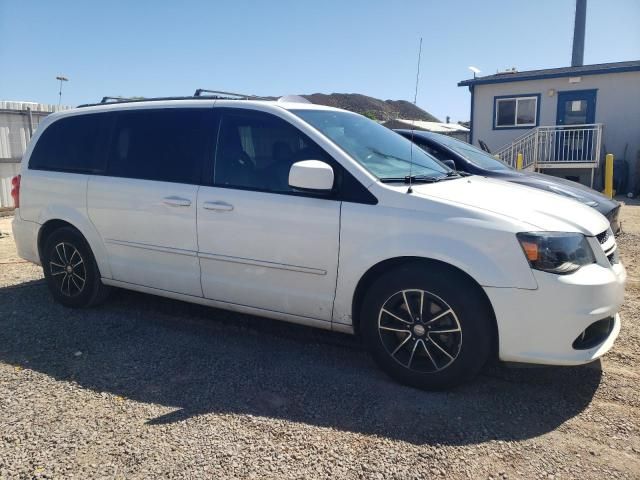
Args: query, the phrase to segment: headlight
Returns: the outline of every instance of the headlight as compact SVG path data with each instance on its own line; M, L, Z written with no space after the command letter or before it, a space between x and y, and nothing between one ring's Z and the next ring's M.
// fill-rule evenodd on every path
M560 274L568 274L574 272L583 266L595 263L595 256L585 236L581 234L567 233L536 232L518 233L517 237L528 261L532 268L551 273Z

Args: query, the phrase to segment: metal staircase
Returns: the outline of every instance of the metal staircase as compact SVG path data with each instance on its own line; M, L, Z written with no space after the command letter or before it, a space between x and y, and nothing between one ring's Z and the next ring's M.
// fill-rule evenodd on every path
M523 156L523 169L536 170L555 168L591 168L593 180L593 170L598 167L600 158L603 124L583 124L581 125L560 125L535 127L495 152L496 157L516 168L517 157L520 152Z

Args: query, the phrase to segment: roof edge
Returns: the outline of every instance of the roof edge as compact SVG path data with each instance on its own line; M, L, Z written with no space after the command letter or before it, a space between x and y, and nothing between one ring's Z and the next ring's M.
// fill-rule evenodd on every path
M498 83L508 83L541 79L594 75L640 71L640 62L636 65L604 66L592 65L593 68L588 68L583 70L557 71L567 67L561 67L556 69L538 70L534 70L529 72L525 71L514 74L504 74L504 76L496 77L495 75L460 81L457 86L468 86ZM511 79L509 75L514 75Z

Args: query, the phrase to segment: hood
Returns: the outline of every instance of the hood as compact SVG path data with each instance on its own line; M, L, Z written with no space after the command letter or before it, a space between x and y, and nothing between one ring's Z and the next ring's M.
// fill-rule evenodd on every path
M473 176L458 179L446 180L429 184L414 184L413 189L414 195L440 199L453 203L481 209L527 223L540 230L546 231L577 232L592 236L600 233L607 229L609 224L606 218L594 209L573 200L541 190L518 185L513 183L485 177Z
M617 202L608 198L600 193L579 183L569 180L539 173L531 172L517 172L513 171L511 175L505 176L505 180L527 186L541 189L567 197L578 201L596 209L602 214L606 215L618 206Z

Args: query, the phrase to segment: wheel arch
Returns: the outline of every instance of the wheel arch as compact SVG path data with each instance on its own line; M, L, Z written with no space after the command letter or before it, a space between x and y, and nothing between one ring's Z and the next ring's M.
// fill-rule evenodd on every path
M84 238L92 253L102 277L110 278L111 274L109 265L105 253L104 248L101 243L99 238L90 235L93 233L90 228L88 236L86 229L72 221L57 216L53 216L43 222L38 230L36 244L39 258L42 264L43 249L47 238L55 231L61 228L67 227L75 230Z
M37 242L38 255L42 263L43 249L47 239L53 232L61 228L70 227L82 234L75 226L68 222L64 220L58 219L51 219L46 222L42 225L38 231Z
M111 289L102 283L100 268L91 245L86 235L78 228L70 222L57 218L49 220L42 224L37 233L37 248L43 267L45 279L55 300L66 306L76 308L94 306L105 301ZM73 235L72 248L88 250L89 259L78 252L79 261L75 265L70 265L77 251L73 249L70 257L66 257L68 250L63 250L64 260L57 249L59 244L55 246L58 256L62 262L68 262L66 266L58 264L59 270L56 274L52 271L50 265L45 264L44 257L48 254L45 250L52 237L62 230L66 232L60 237L64 243L64 238ZM75 295L71 296L71 279L67 283L67 297L64 292L64 278L59 286L52 277L61 273L66 270L83 281L80 285L73 279L76 289ZM75 267L84 262L83 271L84 277L75 273ZM84 245L73 245L84 242ZM73 277L65 274L65 278Z
M428 258L411 256L405 256L403 257L397 257L384 260L370 267L360 279L354 292L352 303L352 323L354 332L358 335L360 332L360 314L363 300L368 289L379 276L392 269L411 264L412 265L420 264L431 269L435 269L451 272L465 279L480 295L487 308L491 320L492 330L492 353L495 357L498 351L499 341L499 332L494 310L488 296L480 284L472 277L461 269L457 267L442 261Z

